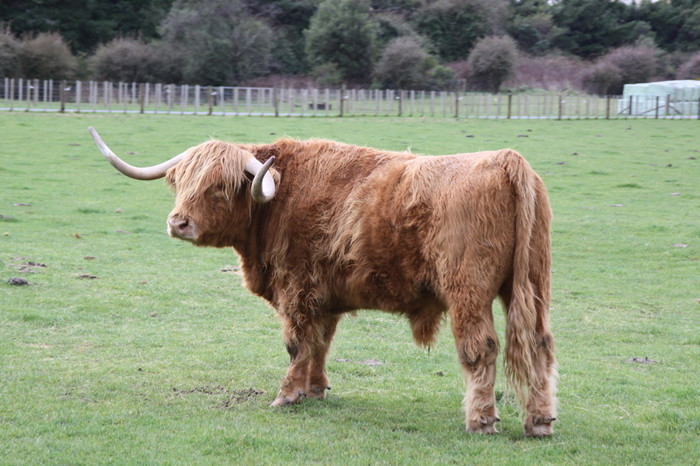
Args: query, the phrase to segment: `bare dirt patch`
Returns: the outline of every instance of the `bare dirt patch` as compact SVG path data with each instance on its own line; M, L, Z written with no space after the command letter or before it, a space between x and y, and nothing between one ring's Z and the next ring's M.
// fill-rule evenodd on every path
M31 283L25 279L20 277L12 277L6 282L10 285L17 286L25 286L33 284Z
M32 261L29 261L23 257L12 259L15 261L22 261L22 262L11 264L9 266L16 269L20 272L25 273L36 273L37 269L42 269L47 267L46 264Z
M226 388L222 386L215 386L211 387L203 386L201 387L196 387L192 389L188 390L181 390L177 388L173 388L173 392L177 395L188 395L198 393L206 394L210 395L222 393L226 392Z
M213 408L222 409L228 409L240 404L250 401L260 396L265 394L265 391L253 388L243 389L228 389L220 385L215 386L202 386L187 390L183 390L176 388L172 388L174 396L184 396L196 394L211 395L215 396L220 395L225 395L225 398L216 404Z
M240 268L240 266L227 265L220 269L221 272L227 273L231 273L237 275L241 275L243 274Z
M632 364L655 364L659 362L659 361L654 360L647 357L634 357L629 359L625 362Z
M219 404L216 408L224 409L228 409L236 405L251 401L256 398L260 396L265 394L265 391L252 388L241 390L233 390L226 399Z

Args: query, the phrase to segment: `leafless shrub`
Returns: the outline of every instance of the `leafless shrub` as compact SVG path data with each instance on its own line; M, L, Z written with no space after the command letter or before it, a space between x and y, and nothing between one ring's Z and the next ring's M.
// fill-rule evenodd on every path
M106 80L130 82L149 82L159 80L158 72L161 60L153 47L139 40L124 38L117 38L106 44L100 45L90 60L93 72L93 78L99 80Z
M583 77L583 87L586 92L598 95L604 95L619 94L621 91L621 87L624 83L622 78L623 74L620 67L610 61L604 60L597 63L587 70Z
M24 77L38 79L70 79L74 77L78 66L77 58L73 55L65 41L59 33L39 33L38 35L24 39L21 43L18 59L20 74Z
M511 89L538 89L552 91L581 90L582 86L582 77L588 65L578 58L558 55L547 55L543 56L521 55L518 60L514 76L505 82L504 86Z
M679 67L675 77L678 79L700 79L700 52L696 52L686 61Z
M622 84L646 82L658 74L659 68L659 62L656 49L648 46L623 46L612 51L601 58L601 61L606 61L618 66L621 71ZM619 92L623 90L620 87Z
M644 45L637 46L625 46L615 49L597 60L593 66L583 76L583 86L586 91L601 95L622 93L624 84L647 82L654 79L660 72L660 62L655 48Z
M18 54L19 56L20 43L12 34L9 29L0 29L0 77L18 77L19 73Z
M431 61L429 55L414 38L405 36L393 39L388 43L375 67L374 73L376 82L383 87L398 89L420 89L426 87L428 80L428 72L431 67Z
M478 41L470 53L467 62L468 69L466 76L468 86L473 89L497 93L503 82L514 75L518 53L516 45L512 38L505 36L488 36Z

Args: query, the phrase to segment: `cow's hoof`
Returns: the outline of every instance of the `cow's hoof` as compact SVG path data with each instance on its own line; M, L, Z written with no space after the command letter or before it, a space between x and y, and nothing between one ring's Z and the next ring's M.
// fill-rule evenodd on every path
M277 397L270 405L270 407L277 407L290 405L294 403L291 399L284 397Z
M553 422L557 419L554 417L538 417L528 416L524 424L524 433L526 437L545 437L553 435Z
M276 399L271 403L270 407L276 407L292 405L298 403L306 397L306 393L302 391L298 391L295 395L278 395Z
M324 399L326 396L326 391L331 389L329 388L331 387L316 386L312 386L309 391L308 396L310 398L320 399Z
M482 417L477 421L470 421L467 426L467 432L471 433L486 434L494 434L498 433L494 423L501 421L498 417Z

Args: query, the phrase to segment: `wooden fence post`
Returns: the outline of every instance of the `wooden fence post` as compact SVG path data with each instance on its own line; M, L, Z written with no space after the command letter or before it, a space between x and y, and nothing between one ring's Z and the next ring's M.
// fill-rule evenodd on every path
M207 89L208 109L208 115L212 116L213 112L213 88L210 84Z
M63 80L60 83L59 95L60 97L60 108L59 112L64 114L65 110L65 100L66 96L65 93L66 82L67 81Z
M457 119L459 118L459 109L460 93L460 89L459 85L458 85L455 90L455 112L454 116L456 120Z
M78 81L75 82L75 93L76 113L80 113L81 109L82 97L82 82L78 80ZM37 87L39 86L38 81L37 79ZM38 99L38 95L37 93L37 97Z
M628 113L630 117L632 114L633 101L633 97L631 94L629 97L629 111Z
M658 119L659 117L659 96L656 96L655 99L655 119Z
M34 104L38 106L39 100L40 82L38 79L34 79L33 87L34 93ZM76 94L77 96L77 91Z
M611 99L609 95L607 95L606 98L606 112L605 117L606 119L610 119L610 105Z
M139 100L140 114L144 114L145 106L145 83L140 83L139 88L139 94L138 98Z
M278 90L275 86L272 91L272 96L274 111L275 117L279 117L279 105Z
M225 115L225 97L224 86L219 86L217 92L216 96L217 98L217 104L220 106L221 110L221 115Z
M9 90L10 106L10 110L11 112L14 108L15 90L15 80L16 79L12 78L10 79Z
M398 114L396 114L400 117L402 116L403 108L402 104L403 98L403 92L402 90L398 90L398 92L396 98L398 102Z
M559 95L558 100L558 120L560 120L562 119L563 109L563 96Z
M511 119L512 113L512 93L509 93L508 95L507 108L507 119Z
M339 117L343 117L344 115L344 102L345 98L346 86L343 84L340 91L339 96ZM328 99L327 102L326 106L328 107Z

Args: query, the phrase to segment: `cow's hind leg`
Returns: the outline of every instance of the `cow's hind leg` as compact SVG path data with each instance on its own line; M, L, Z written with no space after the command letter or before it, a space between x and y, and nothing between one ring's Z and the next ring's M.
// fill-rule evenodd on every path
M525 397L524 404L525 411L524 432L526 436L537 437L550 436L553 432L553 424L557 417L556 395L557 364L554 349L554 339L550 328L546 304L541 301L536 301L538 310L535 334L535 346L532 359L534 374L532 383L528 386L523 395ZM504 287L500 294L507 309L512 298L510 287Z
M287 316L283 317L284 328L283 335L286 347L290 357L290 363L280 390L271 406L282 406L296 403L307 397L324 398L326 389L330 386L325 371L325 358L339 318L335 315L328 314L317 318L306 319L302 321Z
M526 436L539 437L553 435L553 422L557 419L556 399L555 395L557 371L554 353L554 342L552 334L548 329L538 329L536 340L536 354L533 362L536 374L534 385L530 387L525 408L527 414L524 423L524 431Z
M500 421L495 402L494 386L496 377L496 362L498 351L498 339L494 328L491 307L491 300L483 298L479 293L473 293L470 297L451 306L451 323L457 350L467 387L464 403L466 418L466 428L468 432L490 434L497 433L495 423Z

